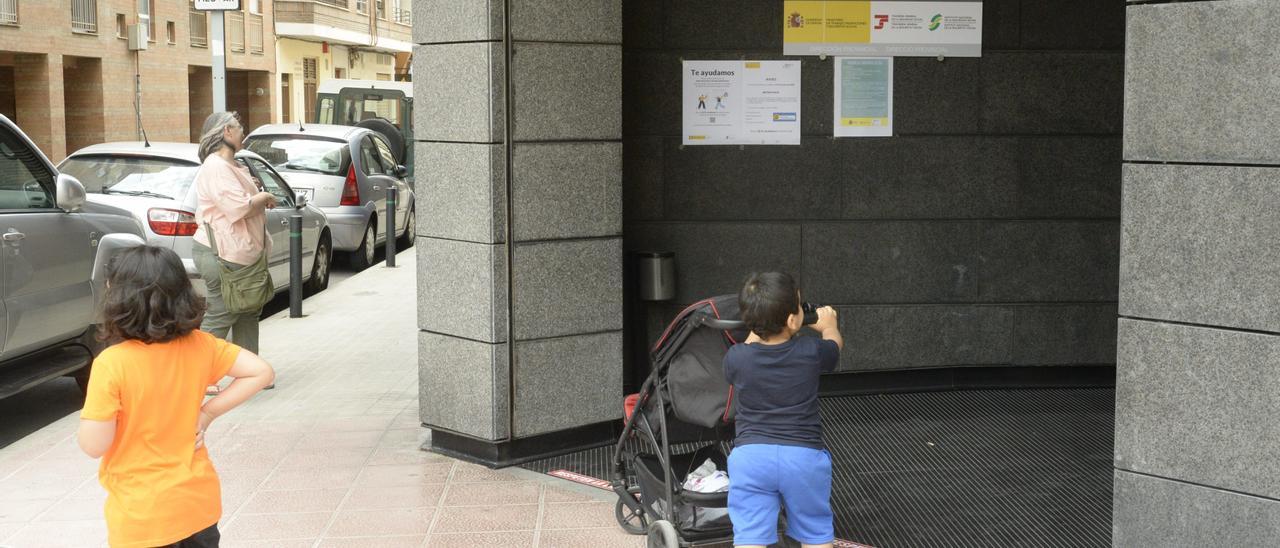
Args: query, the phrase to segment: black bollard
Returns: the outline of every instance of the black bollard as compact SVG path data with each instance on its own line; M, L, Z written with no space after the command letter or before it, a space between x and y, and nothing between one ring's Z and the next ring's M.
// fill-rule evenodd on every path
M302 216L301 211L296 210L289 217L290 274L290 318L302 318L303 283L302 264Z
M386 194L387 209L386 214L387 229L386 244L385 250L386 252L386 267L392 268L396 267L396 218L397 196L397 187L393 184L387 187Z

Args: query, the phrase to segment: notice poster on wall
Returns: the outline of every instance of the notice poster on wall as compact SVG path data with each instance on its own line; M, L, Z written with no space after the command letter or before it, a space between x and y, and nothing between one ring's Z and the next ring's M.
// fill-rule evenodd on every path
M947 1L943 2L914 1L786 0L784 4L784 55L874 56L919 56L980 57L982 34L982 2Z
M799 145L801 134L801 66L799 61L683 61L683 144L688 145Z
M835 137L885 137L893 135L893 57L883 58L836 58L834 68L835 83L833 128Z

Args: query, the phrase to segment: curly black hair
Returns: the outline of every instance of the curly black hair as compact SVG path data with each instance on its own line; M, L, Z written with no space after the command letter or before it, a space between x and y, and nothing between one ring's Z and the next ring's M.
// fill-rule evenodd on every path
M173 250L152 246L139 246L119 252L110 262L107 269L107 285L102 306L102 329L98 336L105 341L138 340L145 343L166 342L183 336L200 327L207 306L204 298L197 294L178 255Z

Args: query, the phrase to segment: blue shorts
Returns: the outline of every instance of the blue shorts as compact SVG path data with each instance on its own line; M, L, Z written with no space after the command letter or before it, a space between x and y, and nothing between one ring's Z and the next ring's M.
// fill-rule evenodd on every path
M768 444L749 444L734 448L728 459L730 486L728 501L729 513L733 524L735 545L769 545L777 542L777 524L780 505L785 505L787 518L787 536L806 544L822 544L834 541L833 515L830 503L832 475L832 461L829 451L804 447Z

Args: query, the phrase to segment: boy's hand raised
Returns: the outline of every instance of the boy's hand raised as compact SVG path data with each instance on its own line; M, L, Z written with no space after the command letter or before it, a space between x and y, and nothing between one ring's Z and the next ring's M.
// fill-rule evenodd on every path
M838 316L836 310L830 306L824 306L817 309L818 320L814 323L812 328L820 332L825 331L828 329L834 329L838 327Z

